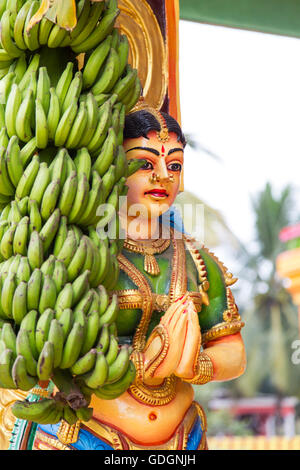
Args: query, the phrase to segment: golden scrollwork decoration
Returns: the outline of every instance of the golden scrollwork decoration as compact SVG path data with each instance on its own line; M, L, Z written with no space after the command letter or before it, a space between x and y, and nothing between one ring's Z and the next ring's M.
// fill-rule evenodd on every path
M164 101L167 90L168 78L168 68L166 46L162 33L155 15L150 6L146 0L119 0L118 5L121 12L116 24L122 33L126 34L130 43L129 63L138 70L138 74L142 84L143 90L143 95L148 104L157 109L161 109Z

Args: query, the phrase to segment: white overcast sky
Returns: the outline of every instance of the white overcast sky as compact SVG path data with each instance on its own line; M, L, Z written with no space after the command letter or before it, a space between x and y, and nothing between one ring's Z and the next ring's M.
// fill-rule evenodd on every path
M288 183L293 184L298 192L298 214L300 211L300 39L289 38L184 21L180 21L180 91L182 127L185 132L191 134L204 146L221 157L222 163L217 162L202 152L194 152L187 148L185 155L185 188L194 193L222 212L234 233L245 243L251 242L254 235L252 212L250 202L251 195L262 189L268 180L279 190Z

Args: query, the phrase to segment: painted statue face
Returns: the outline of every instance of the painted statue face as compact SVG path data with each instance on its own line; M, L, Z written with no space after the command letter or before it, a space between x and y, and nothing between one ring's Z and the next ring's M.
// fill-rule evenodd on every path
M124 142L124 148L128 159L143 159L148 160L146 164L134 174L128 178L126 183L129 188L127 195L127 201L128 209L135 204L144 205L148 218L150 213L152 217L157 217L166 211L173 203L179 190L181 173L183 165L183 144L179 142L176 134L172 132L169 134L170 138L167 142L163 143L158 139L156 131L152 131L148 133L147 138L143 137L126 139ZM154 181L151 177L154 173L159 176L159 181Z

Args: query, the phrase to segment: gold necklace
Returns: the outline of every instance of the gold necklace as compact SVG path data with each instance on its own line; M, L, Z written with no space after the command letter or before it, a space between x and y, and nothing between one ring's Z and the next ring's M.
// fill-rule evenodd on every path
M160 274L160 269L154 255L159 254L166 250L170 245L170 239L144 240L133 240L128 237L125 241L123 246L126 250L144 255L144 270L151 275L156 276Z

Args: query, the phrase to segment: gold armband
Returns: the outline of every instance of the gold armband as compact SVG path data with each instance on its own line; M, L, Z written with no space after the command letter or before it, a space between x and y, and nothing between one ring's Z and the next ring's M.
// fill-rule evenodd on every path
M131 354L130 358L134 365L136 370L136 378L135 380L139 382L143 382L144 380L144 360L142 352L141 352L137 350L133 350L132 354Z
M212 380L213 376L213 364L210 358L206 353L202 352L200 352L197 358L197 360L194 366L194 377L191 379L182 379L186 382L197 385L202 385L207 383Z

